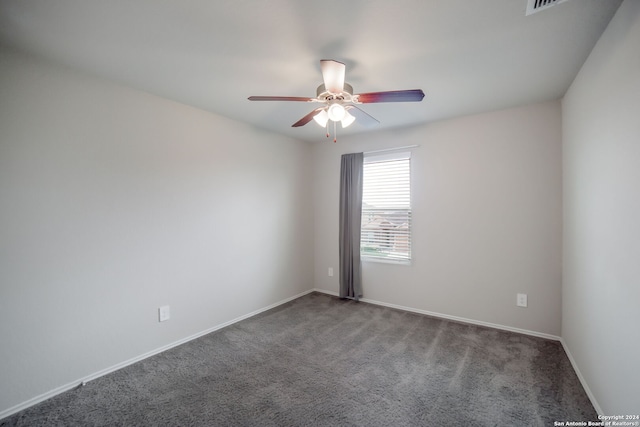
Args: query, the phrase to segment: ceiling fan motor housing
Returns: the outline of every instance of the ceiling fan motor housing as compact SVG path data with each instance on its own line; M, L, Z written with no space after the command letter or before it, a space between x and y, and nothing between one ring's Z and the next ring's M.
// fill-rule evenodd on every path
M344 83L343 90L338 93L334 93L327 91L325 85L321 84L317 89L317 99L323 101L330 103L332 101L349 102L353 102L353 88L349 83Z

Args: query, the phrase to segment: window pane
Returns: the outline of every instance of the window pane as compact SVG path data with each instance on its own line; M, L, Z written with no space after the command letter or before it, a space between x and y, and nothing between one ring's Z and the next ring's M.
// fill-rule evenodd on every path
M411 260L411 232L410 177L410 162L408 158L394 160L387 160L376 162L364 162L361 243L361 254L365 257L393 260Z

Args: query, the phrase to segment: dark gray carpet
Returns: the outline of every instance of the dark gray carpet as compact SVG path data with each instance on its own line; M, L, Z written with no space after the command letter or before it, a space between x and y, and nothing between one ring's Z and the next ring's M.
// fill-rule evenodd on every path
M559 343L503 331L463 324L368 304L342 300L322 294L313 293L93 381L0 421L2 426L388 426L552 426L554 421L597 421L597 416Z

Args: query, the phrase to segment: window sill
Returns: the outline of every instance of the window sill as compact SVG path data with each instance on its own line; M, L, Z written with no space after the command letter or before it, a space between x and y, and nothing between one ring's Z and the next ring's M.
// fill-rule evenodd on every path
M379 263L390 264L403 265L410 266L411 264L411 260L398 260L388 259L373 257L365 256L361 256L361 261L366 262Z

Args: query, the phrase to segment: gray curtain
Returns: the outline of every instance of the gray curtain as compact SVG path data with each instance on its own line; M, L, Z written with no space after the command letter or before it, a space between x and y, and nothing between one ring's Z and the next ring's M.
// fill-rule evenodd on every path
M352 298L357 300L362 297L361 269L360 248L363 176L363 153L343 154L341 159L340 190L339 233L340 282L339 298Z

